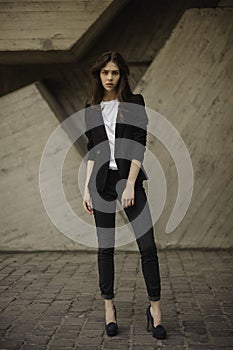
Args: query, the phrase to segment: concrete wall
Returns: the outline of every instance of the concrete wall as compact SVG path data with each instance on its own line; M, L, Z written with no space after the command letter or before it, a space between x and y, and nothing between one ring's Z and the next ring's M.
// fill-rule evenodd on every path
M0 60L1 64L51 63L66 62L75 62L89 47L92 41L96 39L116 14L127 4L128 0L124 1L114 0L101 0L87 1L79 0L67 1L47 0L43 1L33 0L20 1L14 0L7 1L0 0L0 19L1 25L0 48Z
M173 160L161 144L152 137L148 138L148 146L157 156L164 170L168 186L167 200L165 210L155 226L155 238L159 248L185 247L221 247L225 248L232 247L232 154L232 78L232 9L224 8L220 9L191 9L187 10L167 42L151 65L135 91L143 93L147 106L156 110L166 117L177 129L184 140L190 153L194 170L194 188L193 197L187 214L176 230L169 234L165 234L165 227L175 201L177 192L177 175ZM58 120L45 101L34 84L32 84L0 98L1 112L0 152L1 166L0 185L2 209L0 215L1 228L0 243L1 250L37 250L90 249L86 246L81 245L70 240L57 230L48 217L42 203L38 186L39 164L44 146L49 137L58 124ZM64 169L64 187L67 198L73 209L84 221L93 222L83 211L81 194L77 190L77 174L82 158L73 146L68 155ZM130 244L122 249L137 250L136 244ZM149 182L149 189L156 197L156 188ZM125 219L117 216L117 223L121 224Z
M1 163L0 182L1 200L0 223L0 250L39 250L56 249L60 250L67 249L89 249L85 246L81 246L64 236L51 222L43 206L40 194L39 183L39 167L43 149L49 137L59 123L56 117L42 97L34 84L33 84L0 98L1 111L0 156ZM87 215L85 218L81 205L82 201L77 186L78 165L82 159L79 155L76 149L72 147L68 154L64 167L64 183L65 193L73 208L84 220L88 220Z
M166 205L162 215L155 226L157 241L161 247L188 247L227 248L233 246L233 227L232 206L233 190L232 182L233 164L233 123L232 114L233 106L232 102L233 90L233 48L232 44L233 30L233 9L191 9L187 10L165 45L149 68L135 91L144 93L147 106L157 111L168 119L175 127L182 137L188 148L192 161L194 173L194 186L192 199L187 214L175 231L169 234L165 234L165 227L176 199L178 189L176 168L173 161L168 153L158 140L149 139L149 146L156 155L161 163L166 177L168 191ZM156 188L151 184L151 188L156 196Z
M43 50L43 51L52 50L67 50L83 35L112 1L111 0L91 1L61 1L47 0L42 2L37 0L19 1L9 0L8 2L0 0L0 19L2 24L1 28L2 32L0 43L0 51Z

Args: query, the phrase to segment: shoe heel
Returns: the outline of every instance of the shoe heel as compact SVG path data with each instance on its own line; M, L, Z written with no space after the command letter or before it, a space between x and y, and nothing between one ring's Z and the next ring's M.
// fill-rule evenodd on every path
M114 313L116 322L117 324L117 314L115 305L113 307L114 309Z
M147 331L148 331L152 330L150 328L150 318L148 312L148 308L146 312L147 320L147 328L146 326Z
M148 315L147 318L147 331L150 331L150 321Z

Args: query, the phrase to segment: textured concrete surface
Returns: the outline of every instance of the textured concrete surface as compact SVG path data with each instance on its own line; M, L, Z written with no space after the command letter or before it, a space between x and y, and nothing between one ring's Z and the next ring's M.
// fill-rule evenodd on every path
M42 2L34 0L18 1L11 0L7 2L0 0L0 13L2 34L0 42L0 51L40 50L44 51L53 50L68 50L75 42L79 40L82 36L112 2L111 0L89 1L76 0L72 1L66 1L46 0Z
M233 125L232 121L233 67L232 63L233 51L231 40L233 33L233 8L217 8L215 9L188 9L184 14L164 46L160 51L137 86L136 92L144 94L146 105L166 118L176 129L185 143L192 161L194 176L194 184L192 198L188 211L181 223L172 234L164 236L164 229L173 208L182 183L178 184L177 171L183 172L183 168L178 169L172 156L163 144L153 137L149 138L148 146L157 157L161 164L167 181L167 201L157 226L157 236L162 248L172 247L181 248L187 247L192 248L202 247L223 248L233 247L232 226L232 198L233 194L232 177L233 166L232 145L232 133ZM156 134L156 130L152 130L152 135ZM156 194L156 186L152 189ZM162 131L160 136L165 139Z
M0 49L0 60L2 64L58 63L59 62L74 62L81 57L109 23L122 9L127 4L128 0L123 1L115 0L102 0L88 1L84 0L62 1L50 0L40 1L36 0L16 1L12 0L7 2L0 0L0 16L1 26Z
M232 121L231 112L232 82L232 50L231 41L233 9L221 8L223 9L191 9L186 12L165 45L152 64L137 89L144 94L146 105L158 111L169 119L180 133L189 149L194 168L194 189L193 196L188 212L176 230L170 234L165 234L165 227L175 201L178 189L176 169L172 160L161 145L149 138L148 147L153 151L160 161L166 177L168 187L166 206L155 227L157 245L161 248L173 247L216 247L227 248L233 246L232 231L232 169L233 165L232 150ZM79 246L62 235L50 221L41 203L38 185L38 173L40 158L45 144L58 123L56 117L42 97L33 84L0 98L1 109L0 155L1 165L0 186L3 205L0 216L1 225L0 244L2 250L66 250L87 249L87 246ZM83 220L90 223L93 221L85 215L81 205L82 199L77 189L77 175L82 159L76 150L72 149L67 159L64 177L65 193L70 204ZM150 182L150 193L156 194L157 188ZM132 245L126 249L138 249Z
M168 333L168 338L162 341L156 340L146 329L146 319L145 312L149 303L141 270L139 254L115 251L115 301L119 330L119 334L113 338L109 338L104 331L104 302L99 293L97 275L96 253L74 252L14 253L0 253L0 260L0 296L1 304L0 327L1 336L0 349L41 350L108 350L112 349L149 350L161 349L176 350L214 350L233 349L232 318L233 310L232 289L233 285L232 272L232 252L226 251L171 250L158 252L162 279L162 297L163 323Z
M1 225L0 242L1 250L17 250L78 249L79 245L66 237L53 225L48 216L43 205L40 193L39 180L39 168L43 150L50 136L59 124L58 120L47 104L34 84L32 84L0 98L1 111L0 154L1 165L0 182L2 209L1 207L0 219ZM77 185L77 176L78 172L77 165L81 163L82 159L73 145L66 158L64 166L64 190L70 204L83 220L88 220L80 203L82 203L82 198ZM85 245L84 249L89 249Z

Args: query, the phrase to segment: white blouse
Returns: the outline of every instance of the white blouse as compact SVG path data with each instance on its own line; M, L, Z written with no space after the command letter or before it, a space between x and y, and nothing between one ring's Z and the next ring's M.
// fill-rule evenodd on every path
M111 155L110 154L110 159L109 168L114 169L118 169L117 166L114 155L115 143L115 133L116 121L118 110L119 102L116 98L112 100L108 101L101 101L100 106L101 104L102 113L109 142Z

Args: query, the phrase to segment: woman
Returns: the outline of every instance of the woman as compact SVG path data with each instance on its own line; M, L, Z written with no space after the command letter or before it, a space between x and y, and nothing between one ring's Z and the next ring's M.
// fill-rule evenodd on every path
M99 283L102 298L105 299L105 328L109 336L116 335L118 330L116 315L116 308L113 302L114 294L114 252L115 218L116 200L120 201L123 208L133 228L141 255L142 269L150 303L146 311L147 319L147 331L151 323L153 336L159 339L166 338L166 331L161 324L160 295L161 290L158 258L150 212L145 191L142 182L148 178L142 163L143 161L147 135L146 128L148 119L144 106L144 97L140 94L133 94L130 88L128 80L129 70L125 61L119 53L113 51L109 51L102 54L91 69L91 73L94 79L93 91L89 99L86 103L85 115L88 157L83 202L83 207L87 213L94 216L98 240L98 261ZM145 225L149 227L148 231L142 232ZM124 143L124 139L130 144Z

